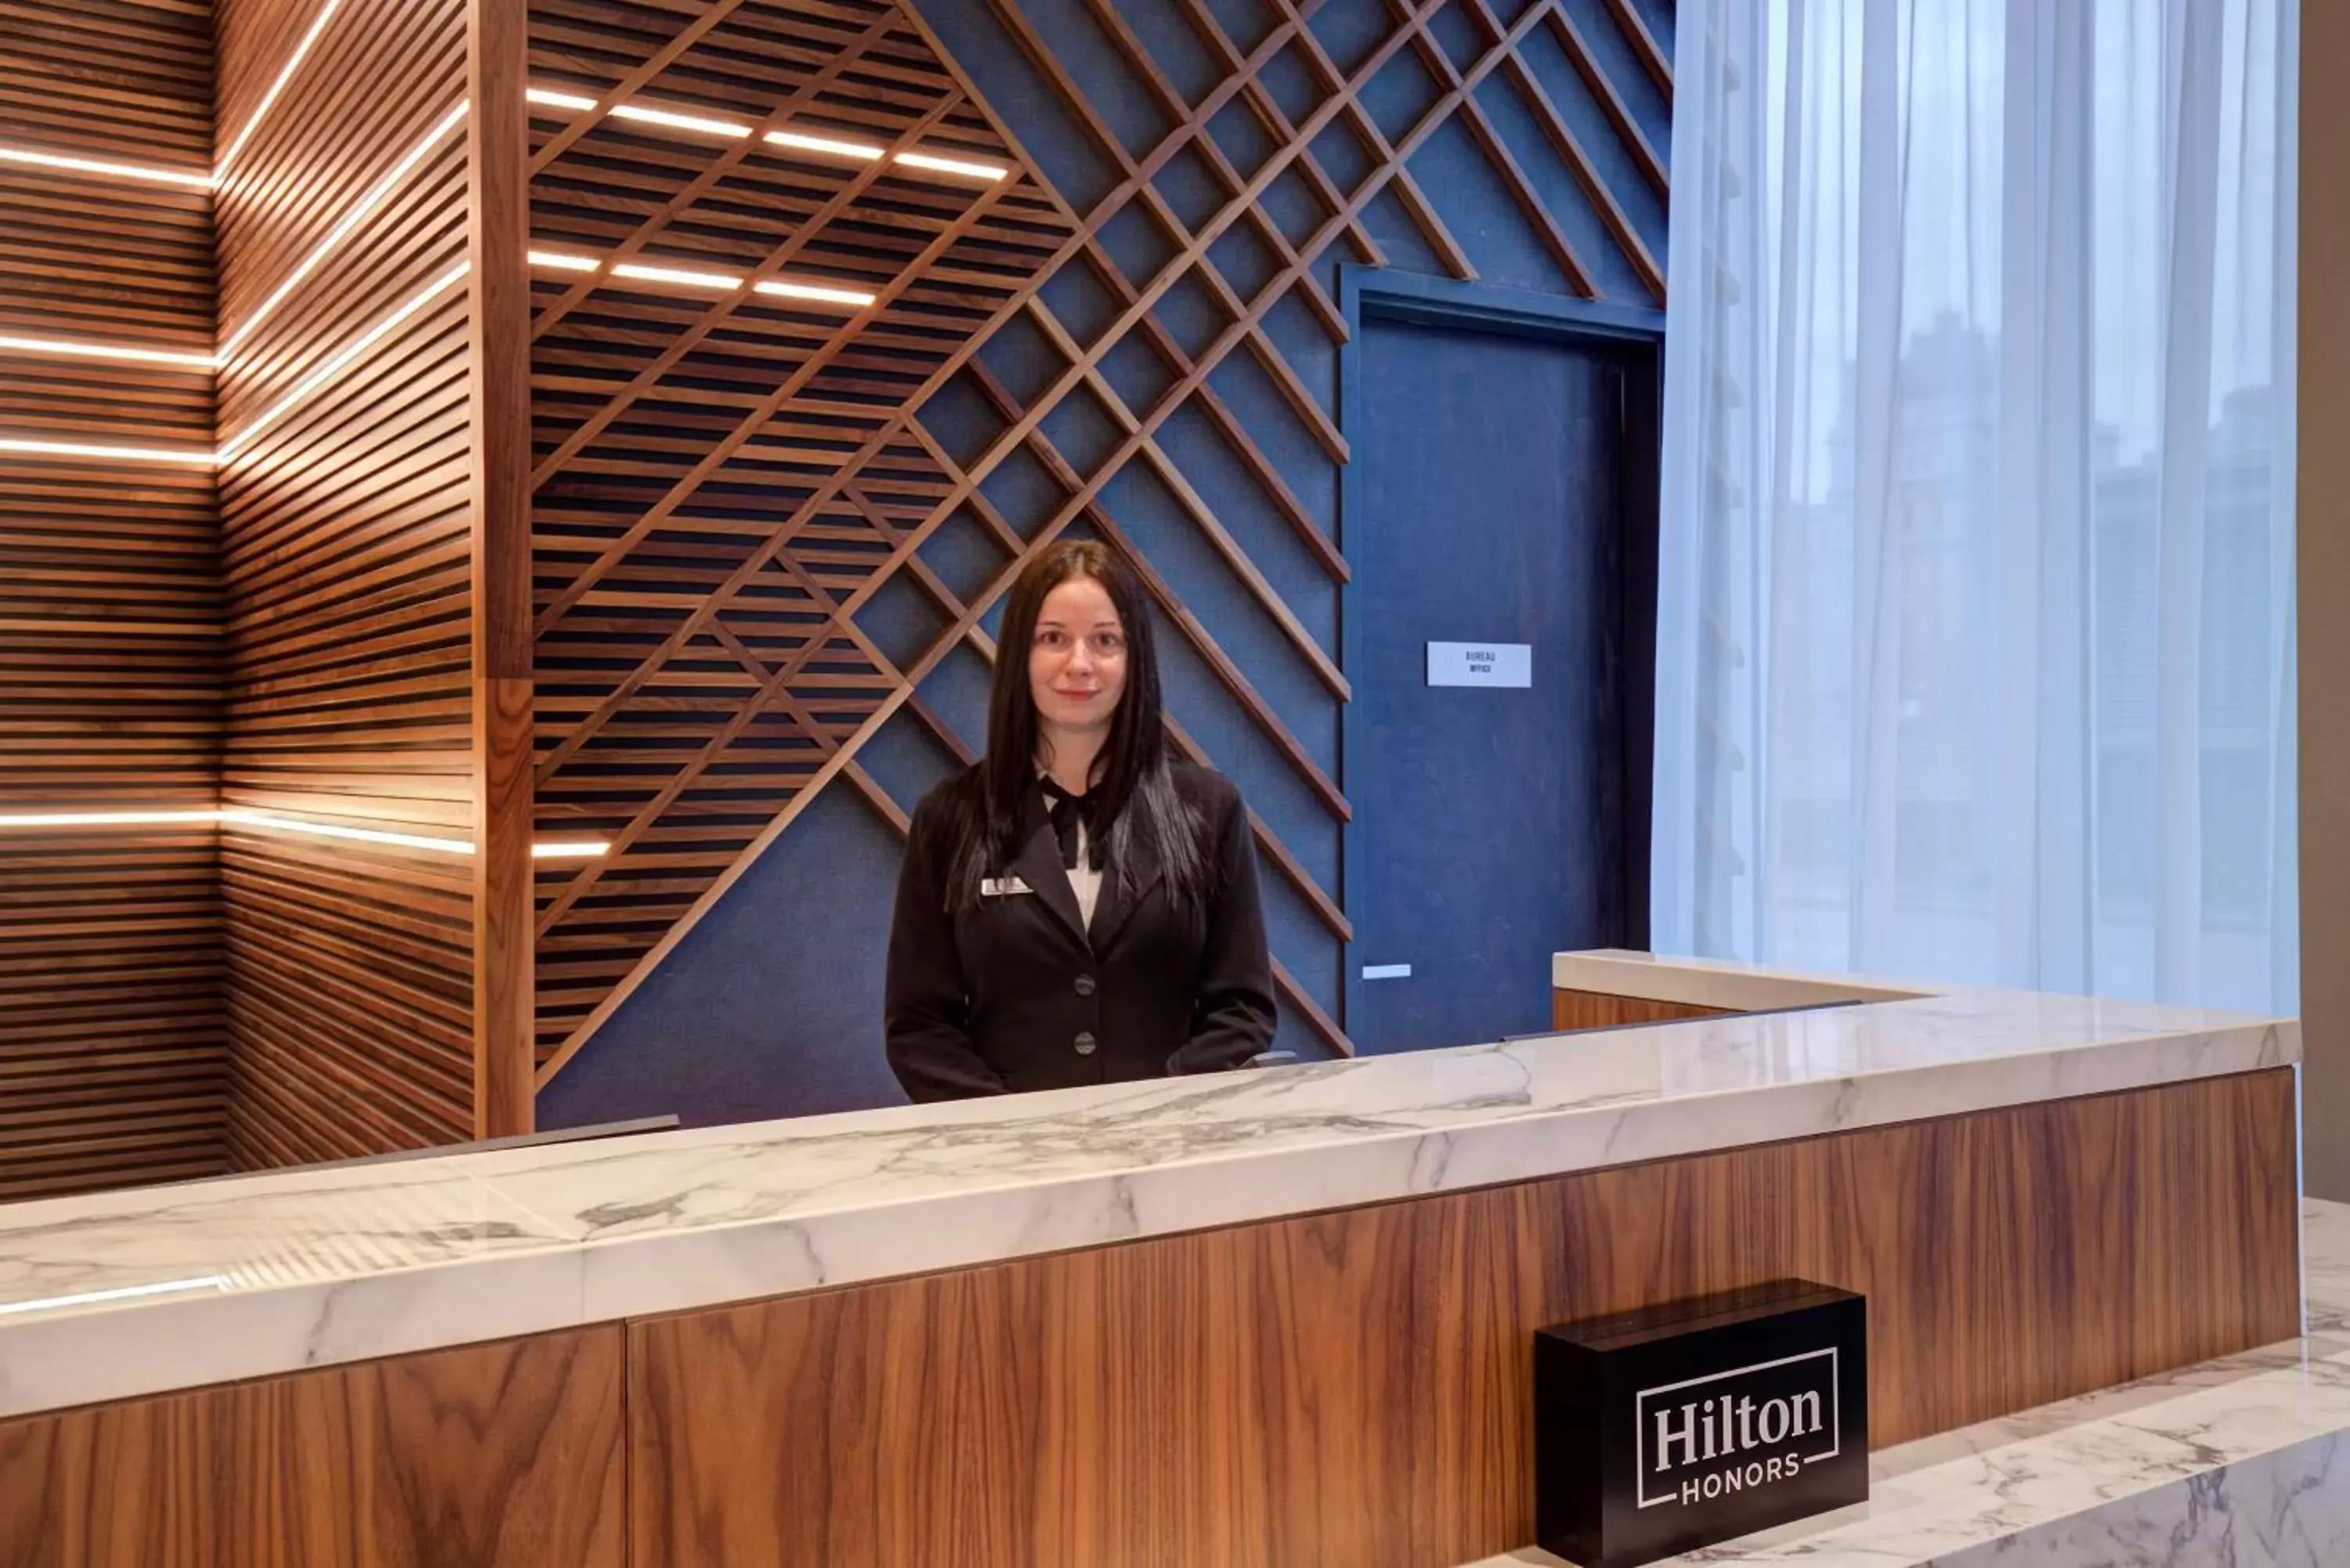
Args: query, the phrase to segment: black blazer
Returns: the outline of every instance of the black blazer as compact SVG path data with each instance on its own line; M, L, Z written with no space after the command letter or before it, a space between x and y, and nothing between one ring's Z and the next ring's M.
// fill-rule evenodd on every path
M1248 817L1236 787L1213 771L1175 764L1176 789L1206 826L1215 880L1203 908L1177 907L1148 852L1138 855L1129 893L1115 866L1105 869L1090 929L1085 929L1039 788L1026 801L1022 851L996 876L1024 881L1029 892L983 892L975 908L949 912L945 873L953 853L945 784L931 791L915 809L899 885L888 960L885 1024L889 1059L907 1094L923 1102L1236 1068L1269 1044L1276 1021Z

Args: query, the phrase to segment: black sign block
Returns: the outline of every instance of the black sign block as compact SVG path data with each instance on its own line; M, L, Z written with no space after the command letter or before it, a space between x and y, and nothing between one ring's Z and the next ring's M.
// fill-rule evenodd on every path
M1865 1299L1857 1294L1801 1281L1782 1282L1542 1329L1535 1338L1536 1521L1540 1545L1586 1568L1627 1568L1866 1499L1868 1491Z

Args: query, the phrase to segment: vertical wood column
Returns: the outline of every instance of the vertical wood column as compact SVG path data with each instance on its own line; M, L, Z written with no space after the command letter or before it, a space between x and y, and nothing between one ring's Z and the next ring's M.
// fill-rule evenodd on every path
M470 120L471 383L473 448L472 634L475 856L473 1020L476 1137L526 1133L534 1126L532 775L532 632L530 521L528 179L525 105L527 0L468 0L467 16Z

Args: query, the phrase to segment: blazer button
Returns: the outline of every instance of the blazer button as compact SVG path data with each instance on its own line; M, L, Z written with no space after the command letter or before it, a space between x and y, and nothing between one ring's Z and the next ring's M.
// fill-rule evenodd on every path
M1089 974L1081 974L1076 976L1074 983L1076 993L1082 997L1092 996L1095 992L1097 986L1094 977Z
M1076 1054L1083 1055L1091 1055L1097 1051L1097 1038L1089 1032L1081 1032L1075 1038L1074 1044Z

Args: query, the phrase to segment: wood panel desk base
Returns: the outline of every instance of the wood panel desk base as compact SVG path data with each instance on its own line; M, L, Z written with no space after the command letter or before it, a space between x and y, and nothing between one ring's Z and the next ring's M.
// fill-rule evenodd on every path
M1553 989L1552 1023L1555 1029L1565 1031L1666 1022L1720 1015L1731 1009L1617 994L1561 988Z

